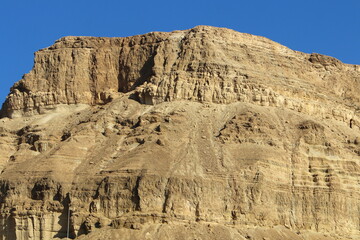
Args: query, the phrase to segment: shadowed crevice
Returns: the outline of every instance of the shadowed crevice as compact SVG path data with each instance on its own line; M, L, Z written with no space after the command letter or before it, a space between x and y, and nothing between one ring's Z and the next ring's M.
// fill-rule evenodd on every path
M71 202L70 196L68 192L66 195L66 196L62 202L63 208L63 209L60 216L59 217L58 224L62 227L54 237L55 238L67 238L68 228L69 226L69 237L70 239L74 239L76 238L76 234L75 234L73 225L71 221L71 210L69 210ZM68 225L68 221L70 221L69 223Z
M154 76L154 72L153 68L155 64L155 60L154 60L157 53L155 49L150 55L143 65L139 71L140 76L136 79L130 79L131 77L130 75L132 70L130 66L125 65L122 61L122 59L120 59L120 64L119 62L120 70L118 76L118 84L119 88L118 91L121 92L125 93L133 90L137 87L142 85L146 82L153 76Z

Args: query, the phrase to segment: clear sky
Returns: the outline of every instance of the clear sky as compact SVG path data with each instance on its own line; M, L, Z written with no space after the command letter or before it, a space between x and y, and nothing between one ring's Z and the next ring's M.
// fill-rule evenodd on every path
M0 102L3 102L13 83L21 79L22 75L30 71L33 64L33 53L38 50L49 46L61 37L70 35L118 37L134 35L155 31L167 31L188 29L198 25L208 25L233 29L239 31L267 37L292 49L309 53L315 52L335 57L346 63L360 64L360 0L216 0L183 0L179 1L151 0L124 1L118 0L63 0L59 1L47 0L0 0L0 7Z

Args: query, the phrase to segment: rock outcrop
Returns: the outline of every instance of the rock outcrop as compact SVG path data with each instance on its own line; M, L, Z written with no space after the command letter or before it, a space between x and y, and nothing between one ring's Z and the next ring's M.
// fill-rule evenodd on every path
M166 101L183 100L218 103L253 102L267 106L285 106L298 111L307 111L307 113L334 114L318 106L318 102L334 105L334 100L341 99L340 105L347 103L352 114L353 104L359 102L358 90L360 86L358 79L360 67L355 65L346 65L331 57L315 54L305 54L291 50L266 38L240 33L230 30L200 26L190 30L167 33L150 33L145 35L123 38L65 37L57 41L53 46L39 51L35 55L34 69L13 86L3 108L3 116L14 117L19 115L40 113L59 104L103 104L110 101L114 93L121 92L126 93L135 89L134 97L143 103L154 104ZM339 113L348 118L346 111Z
M359 183L360 161L360 96L360 66L344 64L334 58L322 55L297 52L265 38L214 27L199 26L189 30L166 33L156 33L123 38L63 37L52 46L37 52L33 69L12 87L1 111L0 130L0 239L45 239L69 237L83 239L117 238L130 239L179 239L189 238L224 239L359 239L360 190Z

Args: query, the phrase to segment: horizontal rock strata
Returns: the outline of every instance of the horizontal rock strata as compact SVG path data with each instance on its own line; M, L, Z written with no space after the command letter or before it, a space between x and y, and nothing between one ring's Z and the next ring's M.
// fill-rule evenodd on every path
M13 86L1 111L0 130L0 239L47 239L68 237L83 239L119 239L171 239L177 238L236 239L359 239L360 190L359 185L360 163L359 95L357 91L360 87L360 66L344 64L334 58L321 55L296 52L265 38L219 28L200 26L190 30L150 34L123 38L66 37L59 40L52 46L36 53L34 68Z

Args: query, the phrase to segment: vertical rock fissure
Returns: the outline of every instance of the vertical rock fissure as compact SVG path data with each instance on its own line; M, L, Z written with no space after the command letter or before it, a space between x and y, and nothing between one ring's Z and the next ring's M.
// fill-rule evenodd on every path
M155 57L157 53L157 52L155 49L154 51L148 59L144 64L140 71L140 76L131 87L130 90L134 90L137 87L143 84L149 80L155 73L153 69L153 68L155 64Z
M169 187L170 179L169 177L167 180L167 181L164 191L164 200L162 210L163 213L167 213L167 207L169 203L170 193Z
M62 203L63 207L63 209L60 216L58 218L58 224L59 224L61 228L60 229L54 237L55 238L66 238L69 231L69 237L70 239L74 239L76 236L75 234L73 225L71 221L71 211L70 206L71 208L71 203L70 194L68 193L67 192L66 196L61 203Z
M131 200L132 198L133 204L134 202L134 207L135 211L141 211L140 200L139 192L139 188L140 182L142 178L141 176L138 176L136 180L136 183L132 191L133 194Z

